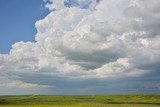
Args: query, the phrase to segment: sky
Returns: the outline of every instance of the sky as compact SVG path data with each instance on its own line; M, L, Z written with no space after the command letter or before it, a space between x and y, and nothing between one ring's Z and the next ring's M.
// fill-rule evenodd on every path
M48 9L45 8L45 3L41 0L35 0L31 2L30 0L12 0L8 1L4 0L0 0L0 22L0 53L9 53L9 51L11 48L12 44L13 44L19 41L26 41L24 42L30 41L34 42L35 40L36 29L34 24L35 24L36 21L41 19L45 17L49 12Z
M16 0L12 1L0 0L0 24L0 50L0 95L14 95L35 94L64 95L87 94L101 94L150 93L160 93L160 41L160 8L159 10L160 0L79 0L35 0L37 1Z

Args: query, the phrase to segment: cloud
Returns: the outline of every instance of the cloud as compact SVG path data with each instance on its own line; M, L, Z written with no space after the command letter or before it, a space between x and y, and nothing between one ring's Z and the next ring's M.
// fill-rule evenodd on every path
M65 7L64 4L64 0L50 0L46 1L43 2L46 2L46 6L45 7L52 11L53 10L57 9L55 10L57 10L61 9Z
M46 6L44 6L50 10L50 11L55 10L59 10L67 7L71 8L69 7L78 7L84 9L88 9L93 10L97 4L98 4L99 0L44 0L45 3L46 1Z
M18 88L16 87L23 88L28 88L41 87L47 87L49 86L35 84L27 83L24 82L19 80L16 80L8 83L4 83L0 84L0 87L4 87L13 88Z
M67 90L72 87L76 90L83 88L87 90L99 90L98 87L106 89L107 84L111 85L109 81L117 81L113 84L120 83L118 84L124 83L132 78L150 78L150 75L155 81L159 78L153 75L159 75L160 53L160 31L159 33L160 23L159 7L160 3L159 0L133 0L99 0L101 1L89 0L84 1L80 0L73 1L68 0L64 2L63 0L53 0L45 6L51 10L55 10L43 19L36 22L35 25L37 29L36 39L36 43L28 42L19 42L14 44L9 54L0 55L0 74L14 80L19 80L29 84L34 84L47 85L59 88L63 88ZM126 78L121 83L117 82L122 78ZM132 87L128 87L131 89L137 86L136 82ZM149 79L142 81L148 83ZM129 85L132 81L125 84ZM160 92L159 88L156 89ZM147 85L143 87L149 86Z

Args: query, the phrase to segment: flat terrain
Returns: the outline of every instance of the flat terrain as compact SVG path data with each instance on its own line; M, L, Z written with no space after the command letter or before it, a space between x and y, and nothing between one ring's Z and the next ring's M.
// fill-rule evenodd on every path
M145 95L140 94L136 95L94 95L88 96L90 95L78 96L31 96L0 96L0 107L39 107L160 107L160 95Z

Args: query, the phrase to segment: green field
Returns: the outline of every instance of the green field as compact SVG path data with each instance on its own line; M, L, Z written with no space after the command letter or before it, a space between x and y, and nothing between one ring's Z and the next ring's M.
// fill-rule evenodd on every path
M145 95L139 94L137 95L97 95L73 96L0 96L0 107L39 107L160 107L160 95Z

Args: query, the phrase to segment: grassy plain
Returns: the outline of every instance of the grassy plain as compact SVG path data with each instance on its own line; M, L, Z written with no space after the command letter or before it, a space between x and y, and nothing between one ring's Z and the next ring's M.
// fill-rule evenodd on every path
M0 96L0 107L39 107L160 107L160 95L150 95L139 94L135 95L93 95L75 96L31 96Z

